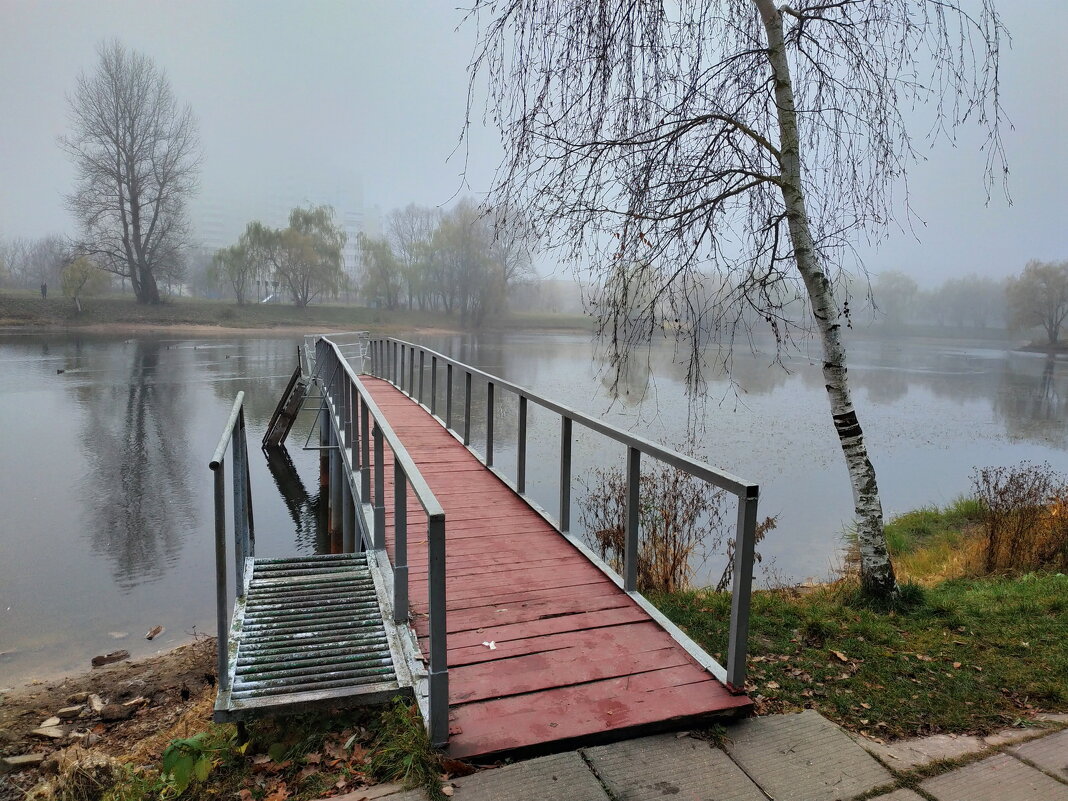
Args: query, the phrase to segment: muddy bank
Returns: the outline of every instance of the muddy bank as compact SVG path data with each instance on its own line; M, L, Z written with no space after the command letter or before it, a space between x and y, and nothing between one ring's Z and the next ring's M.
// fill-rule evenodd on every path
M0 801L20 799L43 775L57 767L61 753L70 748L87 747L117 757L164 747L172 730L189 717L210 719L215 685L215 639L203 637L194 642L145 660L119 662L55 681L31 683L4 693L0 700L0 758L32 756L20 769L0 774Z

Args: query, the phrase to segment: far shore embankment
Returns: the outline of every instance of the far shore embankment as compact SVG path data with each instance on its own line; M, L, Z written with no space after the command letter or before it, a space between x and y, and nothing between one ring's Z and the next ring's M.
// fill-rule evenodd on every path
M193 336L276 335L363 330L390 335L401 333L452 334L465 332L458 319L439 313L405 309L391 310L336 303L313 304L303 308L284 304L236 304L232 302L177 297L155 306L138 304L130 296L108 296L83 300L81 313L70 299L59 297L46 299L28 292L0 291L0 331L73 331L134 336L162 332ZM516 312L487 320L480 330L537 331L592 331L591 319L578 314L531 313Z

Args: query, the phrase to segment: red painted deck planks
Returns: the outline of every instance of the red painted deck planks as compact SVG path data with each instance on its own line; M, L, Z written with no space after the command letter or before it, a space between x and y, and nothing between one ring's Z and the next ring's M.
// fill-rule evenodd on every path
M362 378L446 512L447 579L450 685L450 755L473 757L676 722L681 722L748 707L746 696L734 696L704 670L625 593L469 453L467 449L417 405L384 381ZM410 491L408 501L410 591L416 631L425 650L427 570L425 515ZM393 557L393 472L386 472L387 549ZM497 646L493 651L481 644L490 640ZM390 466L393 458L387 447L385 461Z

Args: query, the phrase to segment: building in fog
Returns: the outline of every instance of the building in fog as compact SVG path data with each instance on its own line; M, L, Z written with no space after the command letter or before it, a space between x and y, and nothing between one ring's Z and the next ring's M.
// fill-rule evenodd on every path
M346 233L346 242L343 253L343 269L353 280L358 276L359 264L357 234L378 235L381 229L381 213L377 206L365 206L361 179L352 173L327 176L323 178L273 175L265 177L262 185L256 189L248 188L239 196L225 198L204 192L191 204L190 217L193 239L202 251L211 253L236 243L250 221L257 220L270 227L283 228L287 225L290 211L299 206L329 205L334 209L335 221Z

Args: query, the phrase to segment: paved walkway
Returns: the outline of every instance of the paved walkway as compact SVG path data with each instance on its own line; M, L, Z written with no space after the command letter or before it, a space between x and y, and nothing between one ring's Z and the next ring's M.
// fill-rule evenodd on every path
M488 770L450 782L455 800L460 801L644 801L660 798L693 801L849 801L862 798L883 801L1068 801L1068 729L1012 729L995 738L976 739L969 751L946 743L967 738L929 738L886 746L859 741L811 709L799 714L753 718L728 726L721 746L684 734L660 735L572 751ZM388 801L423 801L423 793L384 787L342 795L333 801L357 801L382 798ZM921 779L925 765L948 757L970 761L932 777ZM1064 716L1051 716L1053 723L1068 722Z

